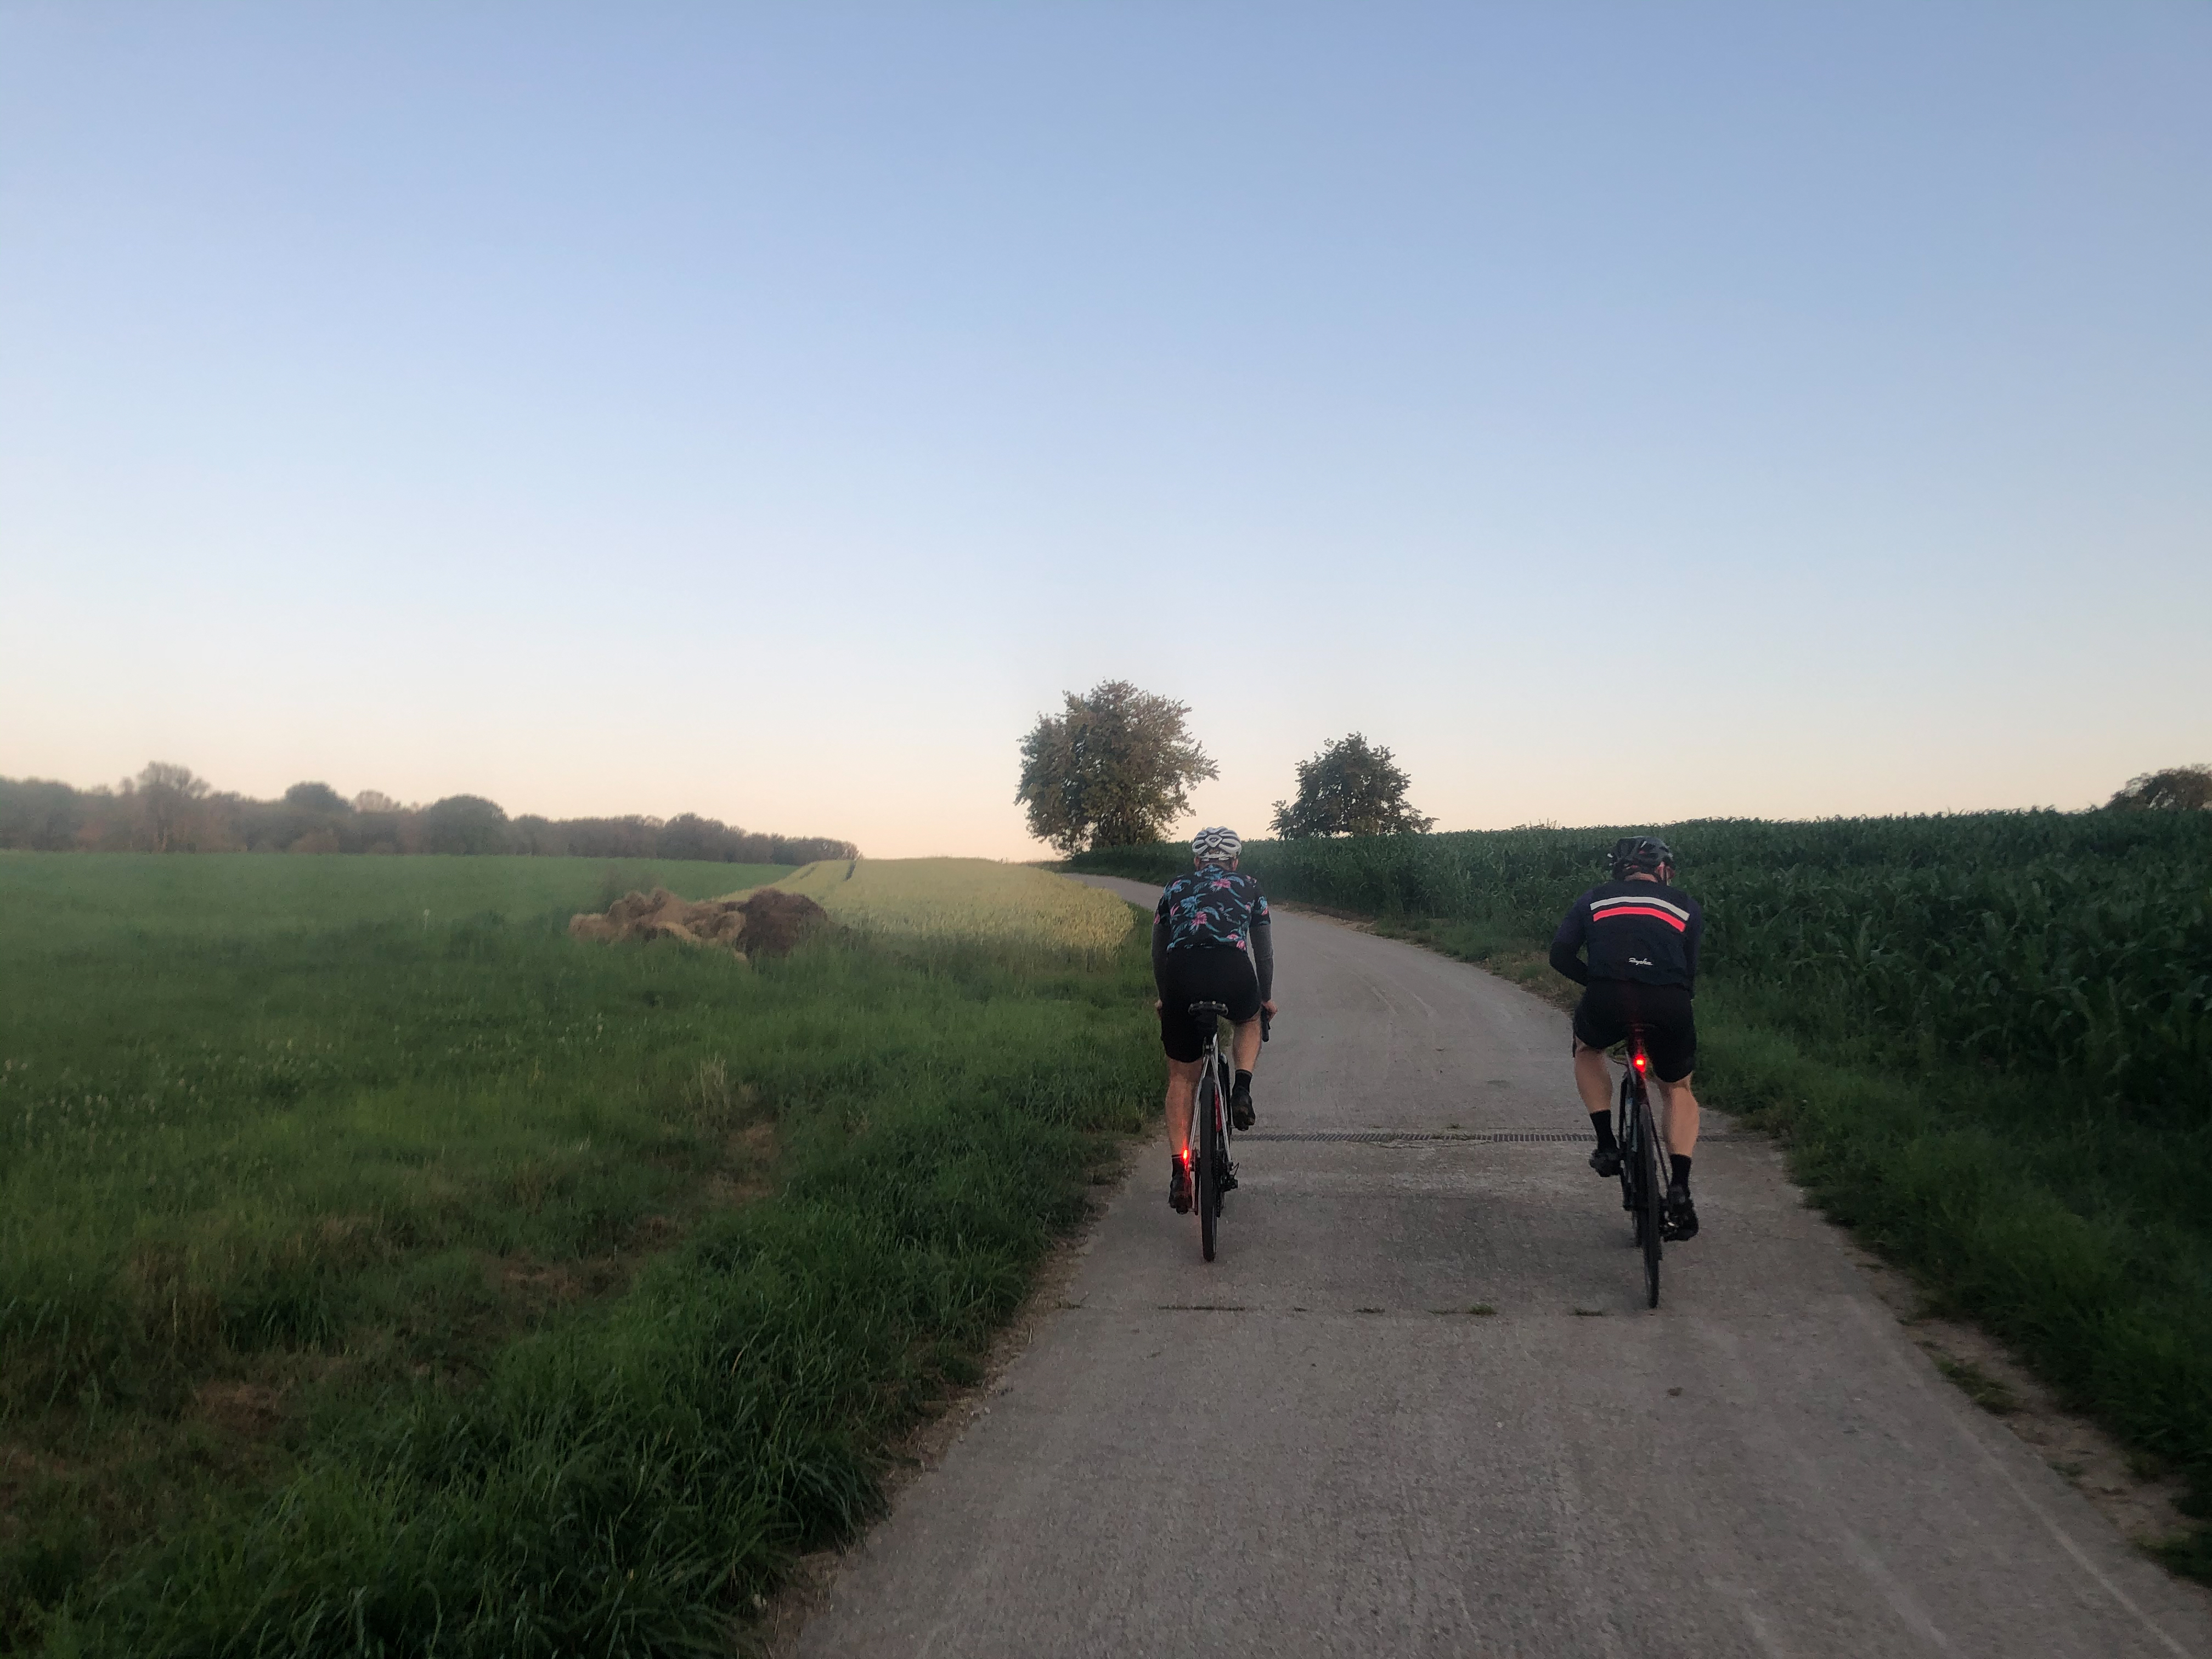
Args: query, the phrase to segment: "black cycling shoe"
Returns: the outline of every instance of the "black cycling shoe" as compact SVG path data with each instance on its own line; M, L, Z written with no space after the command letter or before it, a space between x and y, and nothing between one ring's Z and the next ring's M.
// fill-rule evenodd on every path
M1255 1113L1249 1085L1240 1085L1233 1087L1230 1100L1231 1126L1239 1133L1249 1131L1255 1121Z
M1620 1152L1617 1145L1601 1146L1593 1150L1589 1160L1589 1167L1602 1178L1613 1178L1619 1175L1622 1162Z
M1188 1168L1179 1158L1171 1158L1171 1176L1169 1200L1173 1209L1178 1213L1188 1213L1192 1206L1192 1182Z
M1683 1183L1671 1183L1666 1194L1665 1214L1662 1237L1668 1242L1684 1242L1695 1237L1698 1231L1698 1219L1688 1189Z

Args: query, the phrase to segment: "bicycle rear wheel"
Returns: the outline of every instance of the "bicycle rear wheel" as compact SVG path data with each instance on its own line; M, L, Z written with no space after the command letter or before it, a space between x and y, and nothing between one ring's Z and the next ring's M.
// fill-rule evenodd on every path
M1199 1105L1199 1144L1192 1150L1195 1204L1200 1216L1203 1260L1210 1262L1215 1259L1221 1193L1218 1177L1222 1150L1220 1146L1221 1099L1218 1079L1213 1066L1208 1066L1200 1079Z
M1660 1181L1656 1132L1646 1091L1639 1086L1636 1091L1639 1199L1638 1230L1643 1254L1648 1308L1656 1309L1659 1305L1664 1189Z

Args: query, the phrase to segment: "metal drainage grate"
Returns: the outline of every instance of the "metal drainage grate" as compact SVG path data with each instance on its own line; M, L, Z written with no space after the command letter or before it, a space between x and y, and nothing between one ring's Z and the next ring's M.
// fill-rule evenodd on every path
M1346 1143L1386 1145L1416 1143L1592 1143L1595 1138L1587 1130L1513 1129L1431 1132L1365 1129L1292 1132L1250 1132L1234 1137L1237 1141ZM1700 1145L1730 1140L1732 1136L1717 1133L1700 1136Z

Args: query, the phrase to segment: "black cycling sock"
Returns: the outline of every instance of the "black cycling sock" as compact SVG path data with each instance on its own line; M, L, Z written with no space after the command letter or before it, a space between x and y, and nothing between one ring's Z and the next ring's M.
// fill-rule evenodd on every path
M1591 1121L1597 1137L1598 1146L1601 1149L1612 1149L1616 1145L1611 1110L1606 1109L1590 1114Z
M1683 1155L1671 1155L1670 1158L1673 1183L1680 1186L1686 1191L1689 1185L1692 1158Z
M1246 1070L1237 1070L1234 1075L1234 1086L1249 1091L1254 1073Z

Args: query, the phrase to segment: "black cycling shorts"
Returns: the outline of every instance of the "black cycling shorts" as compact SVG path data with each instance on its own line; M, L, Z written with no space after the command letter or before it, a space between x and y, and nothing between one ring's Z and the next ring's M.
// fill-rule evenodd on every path
M1255 969L1247 952L1232 945L1203 945L1170 950L1165 953L1159 1015L1163 1047L1169 1058L1187 1063L1200 1060L1215 1029L1212 1019L1190 1018L1188 1010L1192 1004L1208 1000L1227 1006L1231 1020L1241 1024L1258 1016L1261 1002Z
M1692 998L1688 986L1600 979L1589 981L1573 1016L1573 1035L1582 1044L1604 1050L1627 1038L1632 1024L1645 1027L1644 1042L1654 1070L1662 1082L1679 1082L1694 1071L1697 1045Z

